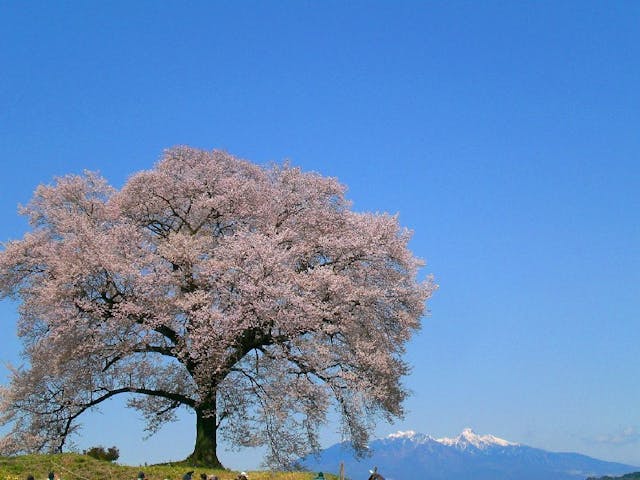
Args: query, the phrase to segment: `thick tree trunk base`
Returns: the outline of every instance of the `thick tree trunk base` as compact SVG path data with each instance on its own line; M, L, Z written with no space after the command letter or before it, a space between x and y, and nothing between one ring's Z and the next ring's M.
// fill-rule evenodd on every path
M196 409L196 416L197 421L196 430L196 441L193 453L185 461L194 466L220 469L224 468L217 456L217 440L216 435L217 433L216 420L215 416L205 416L202 410Z
M191 466L198 467L204 467L214 469L224 469L224 467L221 463L217 457L216 453L198 452L193 452L190 456L185 459L185 463L187 463Z

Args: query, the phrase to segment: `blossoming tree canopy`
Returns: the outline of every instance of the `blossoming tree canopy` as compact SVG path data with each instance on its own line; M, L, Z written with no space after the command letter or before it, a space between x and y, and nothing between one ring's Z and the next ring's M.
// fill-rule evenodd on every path
M220 466L216 451L219 434L234 445L268 446L267 464L285 466L318 447L318 430L331 406L337 406L344 433L358 450L365 447L374 419L400 417L406 392L400 381L409 369L401 357L406 343L419 326L426 302L435 287L431 280L417 281L417 270L422 263L408 250L409 232L401 228L395 216L354 212L344 197L344 187L335 180L285 165L265 168L218 151L208 152L181 146L167 151L154 169L134 174L119 191L95 173L57 178L54 185L40 185L22 212L29 217L31 229L21 240L7 242L0 254L0 295L21 301L18 334L23 339L26 367L13 369L10 384L1 390L1 422L12 427L0 444L2 453L59 450L77 429L80 414L117 394L128 394L128 405L142 412L151 433L174 418L177 407L195 410L197 439L189 460L199 465Z

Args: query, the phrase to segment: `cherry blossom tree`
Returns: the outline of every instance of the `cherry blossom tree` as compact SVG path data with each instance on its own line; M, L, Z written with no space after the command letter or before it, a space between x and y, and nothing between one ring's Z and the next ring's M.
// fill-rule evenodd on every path
M2 453L61 450L79 427L78 416L114 396L127 393L128 405L142 412L151 434L173 419L181 406L194 410L196 419L195 449L188 460L199 465L220 466L216 451L219 436L236 446L268 446L267 464L288 467L292 460L318 448L318 431L333 406L338 410L343 434L362 452L375 420L399 418L407 392L400 382L409 369L402 356L406 342L419 327L426 303L435 287L431 279L417 281L417 271L421 264L406 247L411 233L400 227L394 215L353 212L344 197L345 188L335 180L285 165L262 167L221 152L179 147L167 151L154 169L137 173L118 191L95 173L58 178L53 185L40 185L23 211L32 228L21 240L7 242L0 254L0 295L20 301L18 332L24 344L25 367L13 368L9 385L0 390L0 422L11 430L0 443Z

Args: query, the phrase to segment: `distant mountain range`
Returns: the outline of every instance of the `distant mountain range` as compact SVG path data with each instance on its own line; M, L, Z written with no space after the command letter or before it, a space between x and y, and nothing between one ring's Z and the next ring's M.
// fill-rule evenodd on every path
M632 473L623 475L623 476L613 477L607 476L601 477L595 478L597 477L591 477L586 480L640 480L640 472L634 472Z
M353 480L368 479L369 471L374 465L387 480L584 480L588 477L625 474L639 469L633 466L599 460L576 453L555 453L507 441L491 435L478 435L470 429L466 429L455 438L436 438L411 431L394 433L386 438L372 441L369 446L371 456L359 461L354 458L352 451L347 443L336 444L320 452L319 457L307 457L300 462L310 470L315 471L338 472L340 463L344 462L346 476Z

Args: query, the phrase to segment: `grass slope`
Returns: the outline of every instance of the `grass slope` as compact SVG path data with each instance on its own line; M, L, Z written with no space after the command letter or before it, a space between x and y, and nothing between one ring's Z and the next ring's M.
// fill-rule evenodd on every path
M181 480L184 473L190 470L194 470L193 480L199 480L200 474L217 475L220 480L234 480L239 472L224 470L215 470L192 467L184 463L156 465L140 467L123 466L109 462L96 460L88 456L70 453L55 455L28 455L13 457L0 457L0 480L26 480L28 474L34 475L36 480L45 480L49 471L54 471L62 480L136 480L138 471L144 471L148 480ZM278 472L258 471L249 473L249 480L311 480L315 477L317 472ZM327 480L335 480L336 476L324 474Z

